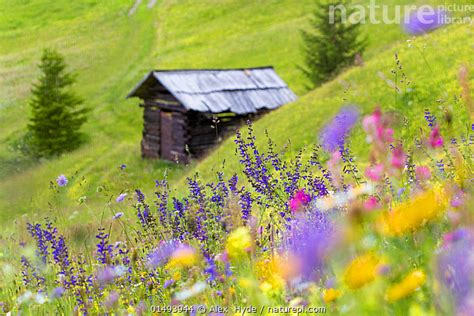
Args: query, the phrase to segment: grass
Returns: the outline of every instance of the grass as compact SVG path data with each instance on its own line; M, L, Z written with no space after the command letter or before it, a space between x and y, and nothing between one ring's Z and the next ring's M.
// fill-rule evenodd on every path
M286 147L287 157L293 156L304 147L313 144L317 139L319 131L326 121L334 115L343 104L357 104L363 113L367 114L377 106L394 113L393 119L399 130L398 138L406 141L412 139L416 136L423 137L415 127L423 124L425 108L429 108L439 118L443 117L445 108L454 115L452 130L446 132L460 131L468 132L470 128L469 117L463 102L455 99L462 91L457 81L458 72L462 64L469 64L470 57L474 52L474 43L472 39L474 28L470 26L454 26L425 37L414 39L409 43L402 43L387 50L375 58L367 62L365 66L351 69L331 82L303 96L293 104L281 108L264 117L255 124L256 135L260 145L266 143L265 131L268 130L271 137L276 141L280 148ZM207 179L213 178L216 172L222 170L226 173L242 170L236 157L232 160L235 148L232 138L228 140L189 173L197 172ZM352 136L352 147L358 157L366 157L364 145L365 140L361 131ZM395 55L399 58L403 69L397 69ZM409 78L404 82L400 82L403 72ZM396 81L400 92L396 91L393 85ZM221 169L223 157L226 157L224 167ZM471 75L471 85L474 80ZM396 69L396 74L391 72Z
M77 200L86 195L90 206L99 202L94 197L98 187L106 187L117 195L121 189L115 182L115 172L121 163L127 164L131 183L137 187L150 187L154 180L166 176L173 181L179 181L185 175L195 172L192 166L184 169L168 162L141 160L139 147L142 125L142 116L137 100L125 100L124 96L146 72L154 68L214 67L240 67L272 64L293 90L302 97L298 102L273 113L256 124L260 133L267 128L276 139L291 138L293 152L313 140L324 116L332 114L343 101L344 96L368 108L377 102L389 106L385 101L394 95L377 77L376 70L387 72L393 65L393 50L385 51L397 42L402 43L408 38L397 25L365 25L364 30L370 40L366 59L371 59L365 68L352 70L335 81L306 95L305 81L297 67L302 61L299 31L304 28L312 6L312 1L268 1L262 2L229 0L221 1L217 4L213 1L164 1L147 10L144 2L133 16L126 15L133 1L41 1L29 2L8 0L1 3L0 36L0 75L0 127L0 222L7 226L16 218L24 214L45 216L51 194L47 184L61 174L72 175L81 183L74 186L73 203L65 204L70 215L79 208ZM29 161L8 147L24 132L28 117L28 100L30 87L38 73L35 66L44 47L54 47L64 53L71 69L78 73L77 92L87 100L87 104L93 111L84 131L88 136L88 142L78 150L58 158L37 162ZM223 158L230 162L232 154L232 147L229 140L223 147L199 164L197 170L211 170L220 164ZM437 62L436 52L426 50L431 63ZM445 63L435 67L443 68L456 65L445 57ZM458 62L469 51L466 44L463 53L455 58ZM420 87L425 95L434 84ZM369 99L368 83L375 94ZM446 34L444 46L452 43ZM450 80L454 75L456 68L450 69ZM80 218L90 220L86 211ZM439 73L439 82L446 82ZM412 69L420 63L412 63ZM228 163L227 168L236 167Z

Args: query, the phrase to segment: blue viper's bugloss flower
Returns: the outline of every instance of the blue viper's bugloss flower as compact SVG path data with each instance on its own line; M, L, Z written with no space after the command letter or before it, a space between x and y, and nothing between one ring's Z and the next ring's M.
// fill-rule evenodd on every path
M324 126L320 134L320 141L323 148L328 151L332 152L338 149L343 145L348 134L357 121L359 114L358 109L354 106L347 106L342 108L339 112L333 119L333 120Z
M68 184L68 180L64 174L61 174L56 180L57 184L62 187L67 185Z
M417 10L406 17L403 26L404 30L409 34L416 35L421 35L436 29L446 24L447 19L448 15L445 11L436 9L428 6L422 6Z

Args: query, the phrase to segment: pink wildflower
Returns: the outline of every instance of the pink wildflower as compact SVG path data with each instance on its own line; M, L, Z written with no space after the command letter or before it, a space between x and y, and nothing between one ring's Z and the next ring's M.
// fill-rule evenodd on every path
M295 213L301 210L302 207L308 204L311 200L311 199L310 195L306 194L303 189L296 192L293 197L290 201L289 203L290 207L292 213Z
M392 150L392 155L391 164L394 168L401 169L404 167L405 163L406 156L403 150L401 145L396 147Z
M431 178L431 173L430 169L426 166L417 166L415 170L416 176L418 180L427 180Z
M373 196L369 196L369 197L366 202L365 200L364 207L367 210L373 210L379 207L379 204L377 198Z
M382 119L382 111L378 108L370 115L366 116L363 120L362 125L368 136L368 141L371 142L375 141L381 143L388 143L393 141L393 137L394 131L390 128L385 128L385 125Z
M433 128L430 134L429 141L430 146L433 148L441 147L443 144L443 139L440 134L438 125L437 127Z
M365 172L365 176L371 180L374 181L381 181L383 176L384 168L383 164L376 164L378 165L368 167Z

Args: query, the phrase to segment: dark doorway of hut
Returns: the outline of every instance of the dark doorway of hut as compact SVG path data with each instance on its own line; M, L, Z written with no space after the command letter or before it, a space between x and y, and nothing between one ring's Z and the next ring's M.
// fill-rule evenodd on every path
M171 160L172 161L176 159L175 155L173 155L173 144L172 121L172 112L167 112L161 111L161 137L160 156L167 160Z

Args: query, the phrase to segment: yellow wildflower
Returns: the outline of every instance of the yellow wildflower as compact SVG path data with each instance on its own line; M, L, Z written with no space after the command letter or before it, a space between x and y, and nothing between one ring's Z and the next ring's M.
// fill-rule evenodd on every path
M167 268L179 267L183 267L183 268L192 266L196 263L197 259L196 251L191 247L187 246L182 246L175 250L172 255L167 265Z
M381 262L381 259L373 253L367 253L356 258L350 263L346 271L345 276L345 282L347 286L351 289L357 289L371 282L375 279L379 267Z
M225 247L229 256L229 258L234 259L238 258L244 255L249 251L252 246L252 241L250 233L248 229L244 227L239 227L230 234L227 240L226 247Z
M328 288L330 289L326 289L323 294L323 299L325 303L328 303L333 301L340 297L342 295L341 291L337 290L333 288Z
M280 257L274 256L269 259L263 259L256 263L256 274L258 278L261 283L260 287L262 291L267 293L272 292L277 292L284 288L285 282L281 274L281 266Z
M414 270L403 279L403 280L389 288L386 293L386 299L391 302L393 302L406 297L410 295L417 289L424 284L426 277L423 271L419 270Z
M173 273L172 278L175 282L176 281L180 280L182 276L180 272L179 271L175 271L177 272Z
M396 206L389 212L385 212L379 219L379 228L383 234L391 236L399 236L409 232L414 231L423 225L428 221L433 219L445 210L447 201L444 193L440 190L436 190L432 189L424 193L405 203Z

